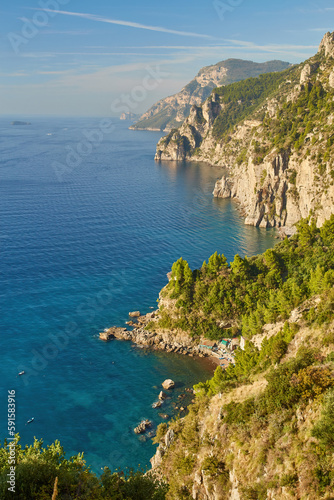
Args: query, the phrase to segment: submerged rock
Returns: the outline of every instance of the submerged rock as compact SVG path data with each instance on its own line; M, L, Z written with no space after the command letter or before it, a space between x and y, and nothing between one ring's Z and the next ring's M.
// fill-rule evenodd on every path
M170 417L169 416L168 414L160 413L159 412L159 416L164 419L166 420Z

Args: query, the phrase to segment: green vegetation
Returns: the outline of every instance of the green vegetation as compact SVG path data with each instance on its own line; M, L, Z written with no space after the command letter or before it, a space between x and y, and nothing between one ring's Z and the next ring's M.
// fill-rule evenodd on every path
M305 85L298 95L297 99L284 102L277 112L276 116L272 118L266 117L263 122L263 132L271 147L284 148L293 148L298 151L304 143L309 133L312 137L316 125L325 124L328 116L334 111L333 91L324 87L320 81L315 81ZM331 130L329 129L326 135L326 148L323 154L326 156L327 161L333 151L332 147L333 143ZM323 160L319 157L319 164Z
M222 500L229 498L234 473L238 479L238 491L242 498L267 499L268 490L274 490L278 499L284 487L292 497L309 498L329 499L334 486L334 288L334 215L319 229L312 219L300 220L296 236L279 243L275 248L249 259L238 256L229 264L224 256L216 252L195 272L182 257L173 264L170 281L162 293L167 301L160 315L160 326L182 329L193 335L203 334L213 338L228 334L237 335L242 331L247 338L244 350L236 350L235 363L224 370L219 366L211 379L194 387L196 396L186 416L158 426L154 443L165 443L166 432L172 428L174 437L168 449L164 448L161 472L165 482L139 471L112 472L106 467L99 478L89 470L81 454L67 459L59 441L43 449L43 442L35 440L32 446L21 447L16 436L16 498L24 500L68 499L149 500L191 500L195 487L216 492ZM7 482L9 449L6 441L0 451L0 498L12 498ZM281 320L283 326L269 337L264 337L259 350L252 341L254 335L261 333L264 322ZM291 310L299 306L297 322L288 321ZM222 331L221 320L229 326Z
M176 99L171 104L169 99L163 100L151 107L149 111L151 116L142 119L134 124L132 128L141 128L145 129L150 128L162 130L181 127L182 122L176 120L176 116L180 111L184 117L188 117L191 109L190 100L196 98L203 102L209 97L212 91L216 86L212 81L208 80L204 87L194 78L179 93L175 95ZM227 85L231 83L251 77L255 77L263 73L275 71L281 71L287 68L290 64L285 62L276 60L263 63L253 63L255 62L236 59L228 59L230 60L220 62L215 65L203 68L199 72L200 75L210 72L214 69L225 68L228 70L220 82L220 85ZM180 102L185 103L180 106Z
M19 436L16 434L16 448L15 493L8 491L9 456L10 452L6 440L0 450L0 496L2 500L10 499L25 500L51 500L73 500L77 499L96 500L102 499L113 500L164 500L167 492L167 486L153 477L139 472L130 471L126 472L121 471L113 473L106 467L99 478L89 470L83 458L83 453L66 459L63 448L58 441L44 449L42 440L35 440L33 445L22 448L19 442Z
M263 63L258 63L251 61L247 61L236 59L229 59L224 62L224 67L228 69L228 72L221 83L221 84L228 85L251 77L255 78L264 73L280 72L287 69L289 65L289 63L277 60L270 61Z
M140 128L146 129L150 128L159 130L163 131L167 126L174 128L180 127L181 123L175 120L177 114L176 110L170 115L166 115L166 112L163 110L153 116L137 122L133 125L133 129L134 128L142 129ZM190 105L189 108L190 111Z
M194 386L196 399L187 416L160 429L156 442L162 442L169 426L177 436L163 459L162 469L166 474L170 489L167 494L167 500L191 499L195 483L199 491L215 491L222 500L230 497L232 475L238 478L238 490L242 499L267 499L269 489L275 497L281 498L284 490L293 498L308 498L331 499L334 486L334 272L334 215L319 229L311 219L299 221L297 234L289 240L285 240L263 254L250 259L237 256L229 266L225 257L216 253L198 270L191 272L187 262L181 259L173 265L172 278L164 291L165 296L175 301L163 312L173 326L189 329L189 325L202 325L228 318L235 324L234 333L242 331L248 336L244 350L235 351L235 365L231 364L224 370L219 366L210 380ZM252 341L253 336L262 332L263 323L284 319L282 328L273 335L263 338L260 350ZM296 323L288 320L291 310L299 306ZM184 310L188 321L182 323Z
M279 85L286 79L292 70L290 69L277 73L271 73L263 74L256 78L251 78L223 87L217 88L214 92L220 96L220 102L224 105L222 110L214 122L213 131L213 135L216 140L221 140L227 133L231 131L236 124L252 115L259 106L278 89Z

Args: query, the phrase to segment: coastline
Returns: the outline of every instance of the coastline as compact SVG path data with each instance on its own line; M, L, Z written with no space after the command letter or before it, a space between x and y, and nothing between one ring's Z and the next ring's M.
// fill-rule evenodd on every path
M153 350L157 350L189 356L194 358L201 362L201 364L213 372L220 363L218 357L210 355L207 351L200 346L201 339L198 339L198 342L193 341L189 335L184 332L172 332L165 330L155 332L145 329L150 321L156 320L159 314L159 309L153 312L136 318L136 324L133 321L127 322L134 329L130 330L125 327L110 327L99 333L100 340L107 342L111 340L130 341L135 345L147 348Z

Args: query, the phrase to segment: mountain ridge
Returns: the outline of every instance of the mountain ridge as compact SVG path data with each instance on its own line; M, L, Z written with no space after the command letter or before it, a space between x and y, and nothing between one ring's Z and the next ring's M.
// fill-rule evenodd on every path
M214 88L221 85L225 85L253 76L272 71L281 71L290 65L290 63L277 60L268 61L263 63L258 63L251 61L230 58L219 62L215 64L201 68L195 77L177 93L162 99L156 103L139 118L137 122L129 128L133 130L155 130L168 131L181 125L184 120L189 116L191 106L195 104L200 105L210 94Z
M317 54L304 62L279 73L268 74L215 89L206 101L200 106L193 106L189 116L178 130L174 130L160 140L157 147L156 160L202 161L229 168L229 174L216 182L213 196L237 198L245 211L245 224L263 227L273 227L292 226L299 220L315 213L318 226L334 212L334 165L332 159L334 151L333 123L334 119L334 34L327 33L321 42Z

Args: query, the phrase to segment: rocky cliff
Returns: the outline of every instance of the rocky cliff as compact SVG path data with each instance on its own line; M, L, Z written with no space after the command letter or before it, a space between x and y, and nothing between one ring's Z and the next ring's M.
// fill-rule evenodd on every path
M288 67L290 64L282 61L270 61L263 63L257 63L250 61L235 59L229 59L213 65L202 68L193 80L188 84L178 93L161 100L155 104L139 118L138 122L130 127L131 129L160 130L168 131L181 125L184 120L189 116L190 109L192 105L200 105L210 94L215 87L228 84L237 81L253 76L273 71L280 71Z
M290 226L300 219L311 214L316 216L318 226L334 212L334 171L333 167L334 139L333 123L334 117L334 34L327 33L321 42L318 54L301 64L277 74L265 75L214 90L208 99L200 106L193 106L188 117L181 127L160 140L157 147L156 160L197 160L227 167L230 174L217 181L213 192L214 196L237 198L243 205L246 224L264 227Z

